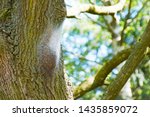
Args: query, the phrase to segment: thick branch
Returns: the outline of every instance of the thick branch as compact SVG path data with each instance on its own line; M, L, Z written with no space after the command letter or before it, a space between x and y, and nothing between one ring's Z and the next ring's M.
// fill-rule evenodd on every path
M148 46L150 46L150 20L148 24L148 25L144 33L141 38L141 42L137 42L132 51L131 54L128 59L124 66L122 68L117 76L117 77L110 85L107 90L103 99L115 99L118 94L125 84L138 65L143 58L146 53L145 53Z
M111 6L99 6L91 4L88 4L82 5L78 8L78 12L77 9L73 8L69 10L68 9L67 17L70 18L75 17L81 13L86 13L84 12L88 13L100 15L104 15L113 14L117 12L122 10L125 4L125 1L127 0L120 0L120 2L115 5Z
M104 81L109 73L117 66L122 62L127 59L130 53L131 49L128 49L124 50L120 52L116 55L101 68L96 75L95 78L90 78L82 82L74 91L74 98L76 99L82 96L86 93L104 84Z

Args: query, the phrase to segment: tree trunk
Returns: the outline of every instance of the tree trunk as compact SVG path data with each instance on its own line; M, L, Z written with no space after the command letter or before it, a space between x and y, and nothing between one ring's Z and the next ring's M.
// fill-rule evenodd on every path
M0 0L0 61L0 99L72 99L71 89L68 85L67 79L65 79L63 69L63 64L62 60L60 44L61 32L61 26L66 14L65 3L64 5L64 0Z

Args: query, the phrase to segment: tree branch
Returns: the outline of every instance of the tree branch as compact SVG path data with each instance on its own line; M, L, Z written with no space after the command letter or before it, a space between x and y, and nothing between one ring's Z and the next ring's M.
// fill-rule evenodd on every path
M137 42L132 51L131 54L127 60L125 64L120 71L115 80L111 83L106 92L103 99L107 99L105 100L111 99L115 99L118 94L125 84L129 78L136 68L143 58L146 53L147 47L150 47L150 20L148 24L148 25L144 33L141 37L141 42Z
M98 86L102 86L104 83L104 81L109 73L117 66L122 62L127 59L131 51L131 49L126 49L120 52L116 55L109 61L99 70L94 78L89 78L81 83L74 91L74 98L76 99L82 96L86 93L98 87Z
M135 18L137 18L141 11L142 11L149 1L150 0L145 1L143 4L143 5L137 13L131 20L132 21L128 22L128 19L130 19L130 15L132 14L131 11L131 5L132 1L130 0L129 4L128 13L125 19L125 21L123 29L121 33L121 37L120 44L121 46L124 40L124 32L129 25L133 22Z
M105 29L107 29L107 27L103 24L97 21L96 21L86 14L85 14L90 21L94 24L98 25Z
M122 10L125 4L125 1L127 0L120 0L116 5L110 6L99 6L91 4L89 4L81 5L78 9L76 8L72 8L68 10L67 14L67 18L72 18L77 16L81 13L86 13L84 12L98 15L106 15L113 14L117 12Z
M134 19L138 17L138 16L147 4L149 1L150 0L148 0L144 2L143 5L137 13L131 20L127 25L129 26L134 20Z
M83 56L70 51L65 50L65 52L66 52L75 56L81 60L83 60L91 62L98 64L101 64L98 62L93 60L87 59L87 58Z
M120 44L121 46L124 40L124 32L127 27L127 22L130 17L131 13L131 10L132 0L129 1L128 14L126 16L124 23L123 30L121 32L121 37Z

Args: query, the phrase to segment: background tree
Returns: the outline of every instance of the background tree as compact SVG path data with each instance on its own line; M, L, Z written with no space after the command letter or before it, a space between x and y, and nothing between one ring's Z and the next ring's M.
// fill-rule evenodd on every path
M150 2L147 0L138 1L126 0L120 0L119 2L116 0L111 1L109 0L79 0L75 2L70 3L69 0L67 1L68 7L68 17L65 28L66 32L64 32L64 50L66 70L69 76L72 80L75 87L74 90L74 95L75 99L111 99L113 98L107 98L113 93L117 95L116 90L114 92L111 90L107 93L108 90L116 87L120 91L123 86L124 87L117 99L150 99L150 89L149 85L150 81L149 74L150 68L149 59L149 55L146 55L143 59L141 63L138 61L138 65L134 73L134 69L131 73L131 66L137 65L136 64L136 59L132 56L134 62L132 62L130 67L126 69L120 71L121 67L124 65L125 61L133 52L135 43L139 42L140 36L144 31L149 19L149 12ZM125 76L124 72L129 73L130 75L125 78L122 76ZM110 7L101 7L103 6L111 6L112 10L109 11ZM124 83L121 87L116 85L117 82L120 86L124 81ZM143 55L143 51L138 57ZM124 80L122 79L128 80L127 84ZM120 78L119 74L123 74ZM104 94L108 95L104 98ZM117 6L117 13L115 8ZM150 40L148 36L147 41ZM114 95L113 99L116 98ZM71 22L69 26L69 22ZM146 47L142 47L143 49ZM126 83L126 87L124 85Z

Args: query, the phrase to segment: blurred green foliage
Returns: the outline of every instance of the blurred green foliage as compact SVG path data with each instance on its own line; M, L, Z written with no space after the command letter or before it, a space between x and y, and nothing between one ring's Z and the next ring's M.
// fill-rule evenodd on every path
M63 40L63 44L64 60L66 72L68 76L72 81L75 87L79 85L83 81L87 78L94 77L96 73L106 61L110 60L116 52L115 47L119 48L123 47L124 48L132 46L136 42L138 41L145 28L150 17L150 1L145 4L146 0L131 0L132 2L129 17L127 17L128 12L129 0L127 0L126 4L123 10L117 13L116 16L118 20L117 25L118 30L120 35L126 21L127 25L124 31L124 40L122 46L117 45L113 46L113 41L114 41L108 26L110 16L101 16L84 13L85 14L80 14L80 19L66 19L64 25ZM130 81L132 94L132 99L150 99L150 56L146 56L135 72L133 74ZM84 95L81 99L101 99L102 94L106 87L107 86L102 86ZM82 4L86 3L90 3L98 5L104 5L104 0L77 0L77 2ZM119 71L119 68L115 68L108 76L107 81L111 82L116 76ZM118 0L112 0L110 4L115 4ZM71 4L69 1L67 4Z

